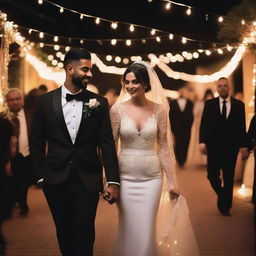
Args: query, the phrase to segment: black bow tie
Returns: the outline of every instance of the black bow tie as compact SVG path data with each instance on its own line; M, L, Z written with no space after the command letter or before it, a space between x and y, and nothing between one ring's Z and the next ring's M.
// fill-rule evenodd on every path
M72 100L83 101L84 97L84 93L82 92L81 92L77 94L71 94L67 93L66 96L66 101L68 102Z

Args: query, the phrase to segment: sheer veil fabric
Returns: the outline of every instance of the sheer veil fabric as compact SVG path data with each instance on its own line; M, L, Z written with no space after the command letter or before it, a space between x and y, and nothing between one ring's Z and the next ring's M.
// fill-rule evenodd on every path
M147 98L157 104L161 105L166 116L167 130L168 157L171 163L169 173L165 172L161 197L157 220L157 255L160 256L172 256L176 255L183 256L195 256L199 255L199 252L196 240L190 220L188 207L185 198L181 195L175 200L171 200L169 197L169 190L178 187L175 171L175 159L173 147L173 143L169 118L169 104L160 81L156 73L153 68L151 68L149 64L143 61L137 62L138 63L146 67L150 78L151 90L145 94ZM122 103L130 99L130 95L125 90L123 86L121 91L113 107L116 108Z

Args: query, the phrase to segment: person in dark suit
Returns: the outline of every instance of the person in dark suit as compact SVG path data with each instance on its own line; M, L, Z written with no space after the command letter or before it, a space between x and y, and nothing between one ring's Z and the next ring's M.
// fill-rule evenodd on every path
M186 161L187 157L189 143L191 135L191 129L194 118L193 113L193 105L192 101L186 98L186 87L182 86L179 90L179 98L175 100L170 100L170 110L169 115L170 117L171 127L175 140L174 146L175 154L177 162L182 169Z
M230 215L230 209L232 205L234 177L234 171L239 148L242 154L242 158L245 159L248 157L245 122L245 114L244 103L230 96L230 87L228 79L222 76L217 82L217 90L220 96L206 101L203 112L200 128L200 149L202 153L207 154L207 166L208 178L212 187L216 193L218 198L217 202L217 206L219 210L223 215L228 216ZM222 170L223 181L220 177L220 170Z
M57 236L62 256L93 256L93 247L95 236L95 230L94 223L99 196L99 192L103 191L102 176L102 161L104 166L108 184L104 191L104 198L110 203L115 203L119 195L119 170L109 115L109 106L106 98L85 89L92 75L91 70L92 66L90 53L81 49L72 49L65 54L64 65L66 79L63 86L46 94L39 96L37 107L32 124L30 141L31 153L38 181L43 181L43 190L49 205L57 231ZM45 157L45 146L46 142L48 146L47 154Z
M33 182L33 169L30 157L29 143L28 139L29 135L31 120L31 115L29 115L29 109L24 107L24 98L22 92L17 88L12 88L7 91L5 98L9 111L12 115L12 122L14 126L14 132L17 139L17 152L15 156L11 161L13 175L15 195L16 200L19 205L21 215L25 215L28 213L29 209L27 201L27 196L29 187Z

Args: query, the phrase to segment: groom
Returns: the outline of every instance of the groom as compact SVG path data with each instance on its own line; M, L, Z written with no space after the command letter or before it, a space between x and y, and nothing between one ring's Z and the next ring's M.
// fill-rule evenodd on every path
M108 184L104 192L104 197L111 204L118 200L119 190L119 171L109 116L109 107L106 99L85 89L92 75L91 70L92 66L90 53L81 49L72 49L65 55L64 64L66 79L64 85L57 89L39 97L36 111L32 123L30 141L32 159L34 164L38 181L43 183L43 190L50 208L57 231L57 236L62 256L93 256L93 245L95 237L95 229L94 224L99 194L103 190L102 179L102 161L104 166Z

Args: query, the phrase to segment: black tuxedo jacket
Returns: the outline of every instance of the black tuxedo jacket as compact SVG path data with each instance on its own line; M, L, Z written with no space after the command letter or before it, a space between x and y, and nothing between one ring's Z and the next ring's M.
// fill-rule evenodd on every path
M88 190L95 192L102 191L102 168L101 159L103 160L106 176L108 181L119 182L119 171L118 164L109 116L109 108L107 100L101 96L86 90L84 93L84 103L89 102L90 99L96 99L100 104L98 108L92 112L91 116L86 118L83 111L81 122L74 145L73 144L66 126L62 109L61 98L61 88L60 88L39 97L37 106L31 127L30 145L31 157L34 164L37 179L43 178L46 183L51 184L58 184L63 182L69 176L71 169L75 168L80 176L81 180ZM45 157L46 148L47 142L47 152Z
M205 101L205 104L202 117L200 129L200 143L205 143L209 147L219 149L222 147L229 148L237 149L240 147L246 147L247 143L246 138L245 115L244 103L238 100L231 97L231 109L228 117L225 121L221 117L219 102L219 97Z
M187 99L187 100L184 111L181 111L181 110L177 101L178 100L172 100L168 103L170 103L170 110L169 115L171 124L171 128L174 134L180 136L184 136L182 135L186 134L190 135L191 127L194 119L193 114L193 104L191 100Z

